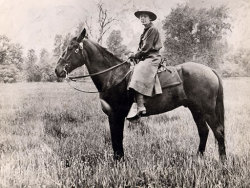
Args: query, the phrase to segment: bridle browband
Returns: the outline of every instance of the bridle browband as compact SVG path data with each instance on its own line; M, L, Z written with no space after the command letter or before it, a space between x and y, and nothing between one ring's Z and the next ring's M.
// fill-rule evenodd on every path
M81 90L71 85L70 85L69 81L72 81L77 82L77 79L86 78L86 77L90 77L102 74L108 72L125 64L126 63L130 63L128 58L127 60L126 60L121 63L111 67L102 71L97 72L95 73L79 76L68 76L68 74L69 74L67 70L66 71L67 66L70 66L67 64L71 62L67 60L61 56L59 59L61 59L67 63L64 67L63 71L66 73L66 78L65 78L68 84L73 88L78 91L86 93L94 93L105 92L103 91L87 91ZM131 71L130 69L126 74L122 80L126 78L127 76ZM82 52L82 48L81 47L77 49L80 49L81 53L82 57L83 56ZM71 56L72 52L71 53L67 58L69 58ZM79 42L78 44L80 45Z

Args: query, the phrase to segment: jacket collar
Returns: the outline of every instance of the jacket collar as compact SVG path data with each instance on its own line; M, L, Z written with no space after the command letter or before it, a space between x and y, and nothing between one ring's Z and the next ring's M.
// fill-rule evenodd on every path
M144 30L146 30L152 26L153 26L153 23L151 21L149 24L145 26Z

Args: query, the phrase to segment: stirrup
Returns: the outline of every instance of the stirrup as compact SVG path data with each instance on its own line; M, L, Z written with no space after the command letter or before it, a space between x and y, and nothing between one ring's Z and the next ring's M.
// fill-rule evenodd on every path
M146 110L145 106L141 106L143 107L138 107L137 112L138 117L139 116L144 115L146 114Z

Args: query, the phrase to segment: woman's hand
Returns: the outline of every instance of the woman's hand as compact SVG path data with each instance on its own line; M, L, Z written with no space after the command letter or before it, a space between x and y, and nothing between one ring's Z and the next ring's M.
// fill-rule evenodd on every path
M128 56L129 59L135 59L135 55L132 51Z

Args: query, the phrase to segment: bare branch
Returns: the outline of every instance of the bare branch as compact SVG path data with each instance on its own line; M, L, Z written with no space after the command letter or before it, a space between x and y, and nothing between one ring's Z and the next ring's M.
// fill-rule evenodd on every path
M97 41L101 44L102 43L102 39L104 35L111 27L112 26L110 26L112 22L116 21L117 19L108 16L108 10L103 7L103 4L100 0L97 5L98 11L98 16L99 32L99 36Z
M104 32L103 30L103 36L111 27L110 25Z
M104 24L104 28L105 27L114 21L118 21L118 20L113 18L109 18L108 21Z

